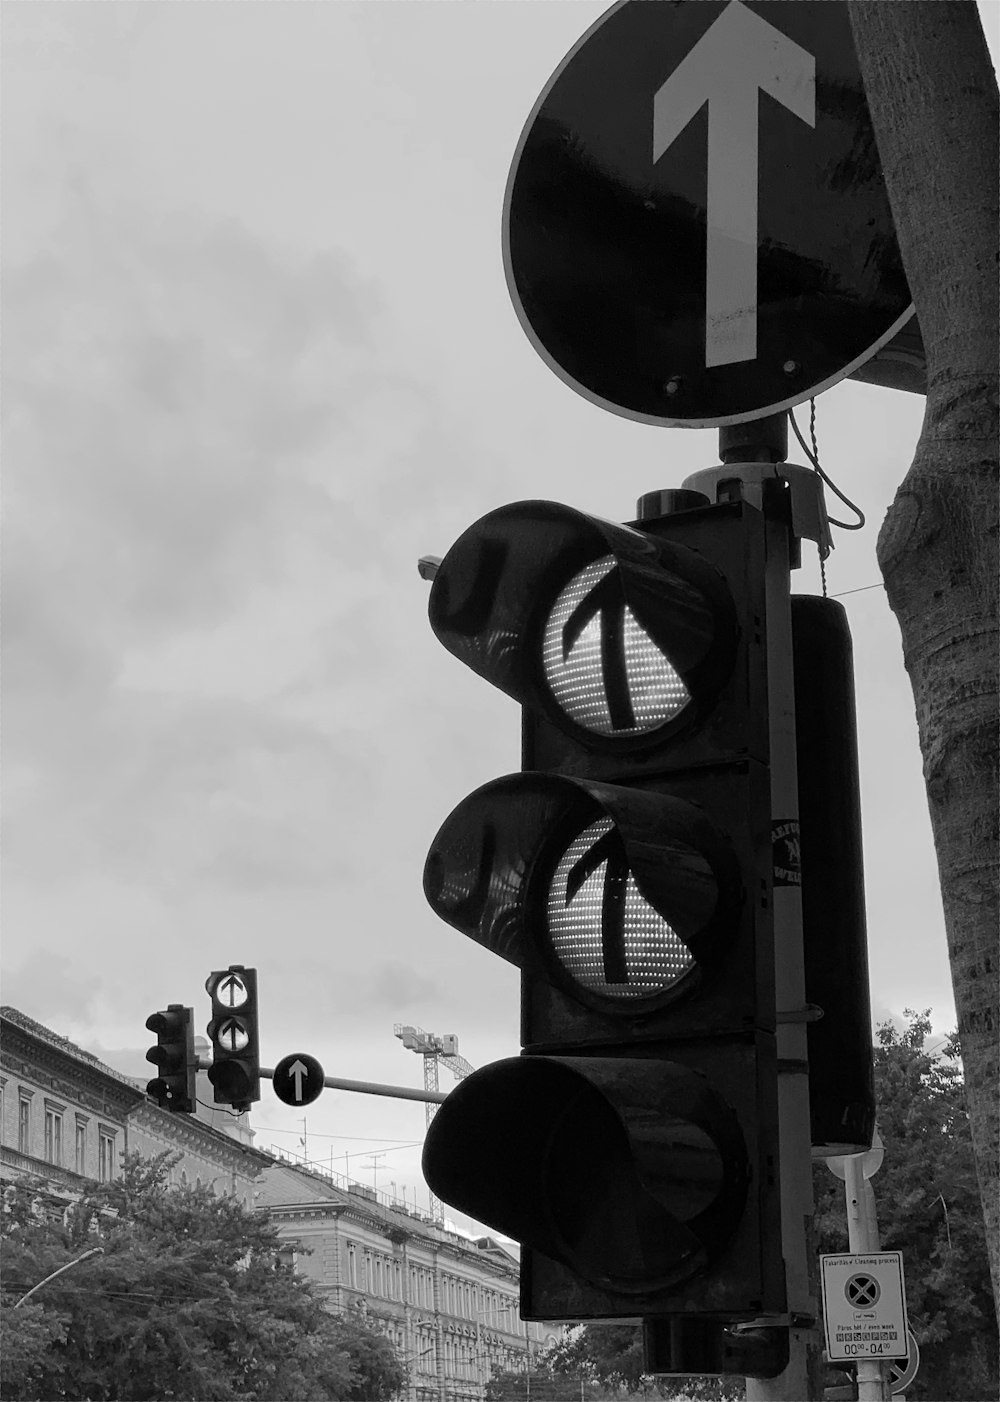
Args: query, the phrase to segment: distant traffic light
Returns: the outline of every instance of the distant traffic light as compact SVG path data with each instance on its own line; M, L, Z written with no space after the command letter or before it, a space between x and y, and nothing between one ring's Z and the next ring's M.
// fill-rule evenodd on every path
M465 532L436 569L429 603L432 627L449 652L523 705L523 772L490 782L461 802L434 838L424 873L425 894L441 918L522 970L521 1055L474 1072L451 1093L428 1129L424 1174L437 1197L522 1241L522 1315L538 1319L631 1318L700 1313L738 1322L785 1309L779 1190L763 516L743 501L711 506L699 493L662 494L672 513L623 527L547 502L522 502L491 513Z
M160 1068L160 1075L147 1083L147 1093L163 1108L182 1113L194 1113L196 1109L196 1081L197 1059L194 1047L193 1020L193 1008L172 1004L166 1009L152 1014L146 1021L146 1027L157 1035L157 1045L146 1052L146 1059Z
M207 1029L214 1057L208 1075L213 1086L215 1103L231 1105L240 1112L247 1111L252 1103L260 1099L260 1074L257 987L257 971L233 964L227 971L214 971L205 983L212 1000L212 1017Z

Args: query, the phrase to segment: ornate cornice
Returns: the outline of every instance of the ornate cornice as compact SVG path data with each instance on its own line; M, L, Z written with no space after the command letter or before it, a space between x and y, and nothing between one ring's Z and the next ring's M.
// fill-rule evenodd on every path
M150 1134L163 1139L169 1144L221 1160L255 1178L267 1167L273 1163L273 1155L236 1140L193 1116L180 1114L161 1109L151 1100L143 1096L142 1100L129 1114L130 1123Z
M124 1119L130 1110L143 1102L145 1094L109 1068L80 1059L69 1052L36 1038L19 1027L8 1024L4 1017L3 1040L0 1063L13 1074L32 1080L68 1100L74 1101L98 1114L111 1118Z

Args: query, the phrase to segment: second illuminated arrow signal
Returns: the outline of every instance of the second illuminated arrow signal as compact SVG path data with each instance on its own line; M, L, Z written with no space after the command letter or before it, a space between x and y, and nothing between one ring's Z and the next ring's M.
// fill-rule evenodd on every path
M215 1030L214 1037L220 1047L232 1052L241 1052L246 1048L249 1039L247 1023L238 1018L233 1017L220 1021Z
M297 1053L282 1058L273 1069L273 1084L275 1093L282 1102L291 1105L306 1105L316 1100L324 1088L324 1070L319 1061L309 1054Z

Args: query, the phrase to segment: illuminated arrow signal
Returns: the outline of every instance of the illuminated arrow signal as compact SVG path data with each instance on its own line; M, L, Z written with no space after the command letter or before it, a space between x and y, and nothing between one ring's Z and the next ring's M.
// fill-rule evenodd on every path
M242 1021L235 1017L221 1021L215 1030L214 1037L219 1046L230 1052L240 1052L247 1046L249 1039L246 1027Z
M638 887L622 833L610 817L586 826L564 851L553 872L548 891L548 945L557 962L578 987L615 999L634 999L660 995L686 976L695 963L691 951L663 914L650 904Z
M247 994L246 987L242 980L235 975L230 974L219 984L219 1002L225 1001L231 1007L241 1006L246 1000ZM229 994L223 999L222 994Z
M626 603L619 570L611 568L579 602L564 625L562 633L562 653L564 663L586 627L593 619L600 619L600 654L605 692L612 728L618 731L634 728L636 722L628 685L625 644L625 625Z
M647 633L629 606L617 557L605 554L574 575L555 599L545 626L542 642L543 670L553 697L566 716L585 729L602 735L629 737L653 731L681 711L691 697L671 661Z
M757 359L758 165L759 92L765 92L801 120L815 127L815 58L738 0L732 1L662 85L654 96L652 159L658 161L707 102L708 106L706 302L705 361L706 368Z
M625 943L626 886L629 870L624 845L616 828L612 824L591 845L574 864L567 875L565 903L570 904L586 880L604 863L604 873L600 925L604 978L608 984L623 984L628 982Z

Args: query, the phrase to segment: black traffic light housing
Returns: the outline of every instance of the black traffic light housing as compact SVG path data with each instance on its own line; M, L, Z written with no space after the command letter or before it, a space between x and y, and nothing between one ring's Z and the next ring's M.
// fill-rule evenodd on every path
M260 1075L257 982L257 970L232 964L227 971L213 971L206 982L206 989L212 1000L212 1017L207 1029L213 1052L213 1061L208 1074L214 1089L214 1103L230 1105L240 1113L248 1110L251 1104L260 1099Z
M852 1154L870 1148L875 1122L875 1098L868 969L859 773L851 637L845 609L835 600L808 595L791 596L801 861L806 1001L822 1009L823 1017L807 1026L810 1091L811 1138L816 1156Z
M146 1021L146 1027L157 1035L157 1045L146 1052L146 1059L158 1067L161 1074L147 1083L147 1092L162 1108L181 1113L195 1113L197 1096L196 1089L197 1058L194 1047L193 1020L193 1008L171 1003L166 1009L153 1013Z
M437 834L425 867L425 892L436 914L522 970L522 1056L477 1071L450 1095L428 1130L423 1171L437 1196L522 1241L522 1316L546 1319L631 1318L693 1313L744 1321L785 1309L779 1199L763 516L743 501L696 507L633 527L604 522L549 502L523 502L490 514L464 533L437 569L430 601L431 626L452 654L523 704L523 772L485 785L461 803Z

